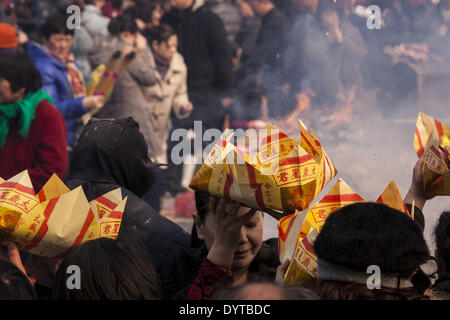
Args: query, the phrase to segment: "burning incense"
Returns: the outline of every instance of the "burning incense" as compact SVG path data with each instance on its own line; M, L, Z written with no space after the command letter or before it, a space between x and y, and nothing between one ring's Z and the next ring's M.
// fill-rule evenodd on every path
M94 95L103 94L106 92L105 87L109 77L115 65L122 54L120 51L116 51L111 57L108 62L107 61L106 67L98 84L89 91L93 91L89 94L96 94Z
M136 56L136 52L132 52L128 54L127 54L118 66L117 71L112 71L106 81L105 86L102 91L98 91L99 94L105 94L113 86L115 82L133 60Z
M104 96L113 86L115 82L125 70L128 66L133 60L135 58L136 54L135 52L130 52L132 53L127 54L118 66L117 71L109 71L108 73L108 77L105 77L105 80L101 88L96 90L96 95L102 95ZM90 111L90 115L94 115L100 109L93 109Z

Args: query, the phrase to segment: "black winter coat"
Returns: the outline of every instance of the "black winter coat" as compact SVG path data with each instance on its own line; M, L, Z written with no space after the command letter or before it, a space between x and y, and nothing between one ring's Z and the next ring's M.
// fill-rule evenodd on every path
M81 185L89 201L117 188L121 188L123 197L128 197L118 237L132 235L138 237L146 246L150 254L155 268L158 273L164 268L171 256L177 249L190 247L190 237L181 227L155 212L149 204L140 198L154 184L154 168L147 154L147 145L139 129L138 124L131 118L121 120L103 119L91 119L82 132L78 145L74 150L66 184L71 190Z
M204 5L202 0L194 0L193 4L190 8L183 10L178 10L174 9L164 15L161 22L169 25L175 29L178 36L179 44L179 49L185 60L188 70L188 86L189 90L214 89L218 91L225 91L231 89L233 72L232 69L231 50L228 42L223 23L218 16L213 13L209 7Z

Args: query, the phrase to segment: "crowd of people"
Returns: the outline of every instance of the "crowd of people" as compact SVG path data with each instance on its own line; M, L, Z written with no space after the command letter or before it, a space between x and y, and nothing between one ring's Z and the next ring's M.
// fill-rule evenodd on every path
M52 174L56 173L71 190L81 185L89 201L117 188L128 198L117 240L102 238L84 243L63 258L47 260L45 269L33 273L33 257L21 252L14 243L4 243L0 255L0 299L174 299L203 300L216 299L359 300L450 299L450 212L442 212L435 231L436 253L431 253L423 237L426 215L422 213L425 203L435 196L424 193L420 159L413 171L412 184L404 200L414 219L383 204L364 203L347 206L330 215L314 243L318 261L318 280L303 286L286 285L283 280L289 261L279 264L277 238L263 240L263 211L196 191L194 225L190 234L173 222L160 215L161 202L165 194L174 197L187 190L182 184L183 166L172 163L171 152L177 142L170 139L172 130L183 128L188 136L194 127L194 121L201 121L203 130L231 128L260 128L266 119L281 119L295 111L299 94L307 96L313 109L326 112L368 88L376 88L379 106L388 116L395 107L417 95L418 85L414 63L429 61L428 52L436 53L445 62L449 51L442 47L450 35L450 1L442 0L438 5L428 0L383 1L369 0L77 0L3 0L0 7L0 177L8 179L27 169L35 190L39 191ZM369 17L358 10L374 4L381 8L381 30L368 30L366 22ZM366 268L377 264L382 271L381 289L371 290L366 286ZM82 273L80 290L67 288L67 267L78 265ZM79 26L71 27L67 8L73 4L80 8ZM393 56L404 59L392 66ZM118 69L111 69L113 60L119 64Z

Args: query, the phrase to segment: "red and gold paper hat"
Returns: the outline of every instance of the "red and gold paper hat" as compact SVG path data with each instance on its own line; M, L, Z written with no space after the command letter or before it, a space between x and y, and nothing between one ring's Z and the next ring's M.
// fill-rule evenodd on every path
M120 189L114 190L90 202L89 203L81 187L70 191L56 175L52 176L39 193L35 195L28 173L25 171L0 184L0 242L11 241L16 242L20 250L32 253L36 255L50 257L61 257L70 250L86 241L104 237L117 238L127 198L123 199Z
M304 211L284 218L280 220L278 225L279 233L279 256L281 263L287 259L291 259L291 263L285 275L285 281L289 283L309 281L316 277L317 271L317 257L313 249L313 244L316 238L323 226L327 217L332 213L343 207L351 204L366 201L340 178L325 197L321 201L310 207L307 213ZM406 208L399 191L395 182L391 182L378 199L377 203L383 203L406 214L410 215Z
M450 138L450 127L426 114L420 112L416 123L416 127L414 141L414 147L419 158L426 151L426 147L430 139L434 135L438 139L445 137Z
M312 280L317 279L317 273L318 267L317 256L313 248L313 243L318 234L317 230L312 230L307 236L303 238L298 242L293 255L292 260L285 274L285 282L289 284L298 283L304 284Z
M279 256L281 263L292 256L297 243L307 236L313 228L320 231L327 217L333 212L347 205L364 201L360 196L341 179L338 180L328 193L322 200L315 204L306 211L300 212L282 219L278 222L279 236Z
M424 184L425 193L437 195L450 195L450 160L449 156L450 146L450 127L437 120L423 113L419 113L415 131L414 146L418 156L423 157L424 161L422 169Z
M287 214L306 209L327 183L335 176L337 172L314 133L307 130L300 120L300 127L302 140L301 144L291 138L278 129L268 126L257 139L249 142L243 146L236 146L230 142L233 135L232 131L226 130L216 144L190 183L190 187L197 191L207 192L212 195L237 201L254 208L278 210Z

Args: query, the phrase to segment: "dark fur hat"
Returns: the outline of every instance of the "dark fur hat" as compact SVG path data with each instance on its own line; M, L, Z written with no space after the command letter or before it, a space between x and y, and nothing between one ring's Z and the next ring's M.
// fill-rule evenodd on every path
M373 203L357 203L342 208L329 216L314 243L314 249L318 257L334 264L365 272L369 265L378 265L383 273L388 272L393 272L408 276L429 257L429 251L421 231L417 224L405 214L383 204Z

